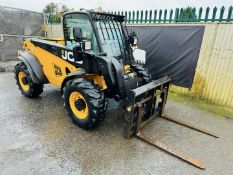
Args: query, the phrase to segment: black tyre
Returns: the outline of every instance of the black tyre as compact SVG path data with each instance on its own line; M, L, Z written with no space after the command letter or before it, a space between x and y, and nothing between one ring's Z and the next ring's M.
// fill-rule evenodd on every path
M97 85L96 85L90 81L83 78L76 78L78 79L71 80L66 83L64 88L63 91L63 96L65 103L65 107L67 110L68 114L71 118L74 123L84 129L90 129L94 128L99 125L100 122L103 121L106 115L106 106L104 94Z
M28 71L26 65L22 62L15 66L15 74L16 84L17 84L19 89L24 96L30 98L38 98L39 96L43 91L43 84L40 84L34 83L29 72Z
M135 63L136 64L132 64L132 68L142 80L143 81L143 85L144 85L152 81L151 75L146 68L145 69L142 65ZM144 107L144 118L143 116L142 120L145 120L149 118L150 110L149 106L148 108L149 104L148 102L147 102ZM149 95L151 94L146 94Z
M143 84L147 84L147 83L151 82L152 79L150 74L147 69L142 66L142 65L135 63L131 65L133 70L135 71L140 78L142 78L143 82Z

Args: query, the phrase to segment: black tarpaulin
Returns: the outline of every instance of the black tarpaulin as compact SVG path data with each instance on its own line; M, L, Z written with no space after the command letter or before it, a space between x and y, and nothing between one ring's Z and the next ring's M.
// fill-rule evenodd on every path
M132 26L127 26L130 33L131 29L135 31L139 39L138 44L139 48L146 50L147 55L146 66L149 70L152 75L153 79L157 79L167 75L172 79L172 83L178 86L186 87L187 88L191 88L193 82L201 45L204 32L204 26Z

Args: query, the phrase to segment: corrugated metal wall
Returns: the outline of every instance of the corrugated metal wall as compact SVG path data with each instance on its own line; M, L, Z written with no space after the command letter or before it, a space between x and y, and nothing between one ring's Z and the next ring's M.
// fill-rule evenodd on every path
M47 37L50 38L63 38L64 36L63 37L63 32L62 25L60 24L48 24L46 28L47 30Z
M226 106L233 107L233 23L199 23L191 24L193 23L167 24L163 24L148 24L147 25L168 26L172 25L174 26L183 25L181 26L200 25L205 25L205 31L201 48L197 67L192 88L188 89L175 86L171 86L171 91L178 93L190 95L195 97L198 99L204 99L210 102ZM58 37L62 36L61 26L57 24L52 26L48 25L48 37ZM144 25L146 24L133 24L136 25Z
M178 93L191 95L195 97L207 100L207 101L226 106L233 107L233 23L209 23L205 24L205 31L202 44L198 63L192 88L191 90L179 87L172 86L171 90Z
M22 49L22 38L25 37L30 37L44 36L44 30L43 32L42 27L44 24L44 15L45 14L36 12L25 10L15 8L0 6L0 33L1 37L0 46L0 61L7 61L16 60L17 58L17 50Z

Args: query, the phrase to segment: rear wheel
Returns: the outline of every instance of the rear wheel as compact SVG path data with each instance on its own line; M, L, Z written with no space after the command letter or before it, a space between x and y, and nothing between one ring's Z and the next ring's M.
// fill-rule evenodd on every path
M76 78L78 79L71 80L66 83L64 88L63 90L64 96L65 106L67 110L68 114L71 118L73 122L82 128L87 129L91 129L99 125L99 123L103 120L104 120L106 113L106 105L104 95L103 93L98 86L87 80L83 78Z
M34 83L29 72L28 73L27 67L23 64L25 63L20 63L15 66L15 74L16 84L17 84L19 89L23 95L29 98L38 98L39 96L43 91L43 84L40 84Z

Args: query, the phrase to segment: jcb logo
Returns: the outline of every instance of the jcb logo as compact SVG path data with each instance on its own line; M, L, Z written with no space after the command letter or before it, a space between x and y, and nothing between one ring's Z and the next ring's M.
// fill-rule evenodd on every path
M56 76L62 76L62 72L61 68L57 65L54 64L53 67L54 65L54 72Z
M67 60L71 62L75 62L79 64L82 64L84 62L82 61L75 61L74 57L73 56L73 52L70 52L62 50L61 52L62 54L62 58L65 60Z

